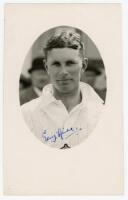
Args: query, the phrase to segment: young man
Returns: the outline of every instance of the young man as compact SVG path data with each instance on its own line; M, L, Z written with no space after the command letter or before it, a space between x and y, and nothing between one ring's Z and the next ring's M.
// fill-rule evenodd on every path
M103 108L103 103L99 96L95 93L91 86L85 83L80 82L81 75L82 71L86 69L87 65L87 59L84 58L84 46L82 42L79 34L73 32L67 31L63 31L58 34L53 35L47 42L46 47L44 50L45 54L45 64L47 72L49 75L51 83L45 86L41 97L28 103L23 105L22 109L25 120L28 125L33 133L44 143L50 146L60 148L60 149L72 147L82 142L94 128L102 112Z

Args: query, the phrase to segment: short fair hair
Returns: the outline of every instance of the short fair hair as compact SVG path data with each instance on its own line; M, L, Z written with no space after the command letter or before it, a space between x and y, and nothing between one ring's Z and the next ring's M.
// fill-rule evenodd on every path
M81 35L78 33L71 31L67 30L63 30L58 33L57 32L52 35L48 40L46 44L46 47L44 49L45 59L47 59L47 55L49 51L55 48L67 48L76 49L76 50L78 49L80 53L80 57L81 56L83 60L84 58L84 44L81 39Z

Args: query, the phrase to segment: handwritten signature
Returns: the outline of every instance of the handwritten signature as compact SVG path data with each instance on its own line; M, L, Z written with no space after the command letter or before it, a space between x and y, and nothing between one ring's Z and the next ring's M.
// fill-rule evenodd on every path
M56 139L60 139L62 140L67 138L76 133L77 136L79 134L77 133L83 129L81 128L70 128L64 129L64 128L62 129L61 128L57 129L57 130L54 134L50 135L48 135L48 131L47 130L43 130L42 135L43 138L45 142L51 141L49 142L54 143L58 140Z

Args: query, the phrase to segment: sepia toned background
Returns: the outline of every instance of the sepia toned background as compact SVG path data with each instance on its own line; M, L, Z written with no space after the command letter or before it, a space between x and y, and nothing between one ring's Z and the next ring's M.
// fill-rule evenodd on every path
M5 59L4 82L4 194L9 195L118 195L123 194L123 153L122 100L122 52L121 29L121 8L120 4L25 4L12 4L5 7ZM39 142L29 130L25 123L20 109L19 94L19 80L23 65L24 60L31 46L41 33L53 27L60 26L62 24L79 28L85 32L94 41L100 52L105 66L107 81L107 94L104 113L101 120L92 134L82 144L67 151L62 151L48 147Z
M97 93L105 103L107 87L106 78L105 68L101 55L94 42L90 39L88 35L81 30L77 29L76 27L66 26L58 26L46 31L40 35L39 36L33 44L26 56L24 60L19 83L20 84L19 89L19 93L20 103L21 105L27 102L40 96L42 90L44 86L50 82L50 80L44 66L41 63L43 63L44 54L43 50L49 37L56 32L58 32L62 30L67 30L65 31L71 30L80 34L82 42L84 43L85 50L84 55L88 60L88 65L87 70L82 73L81 80L83 82L87 83L92 86ZM39 89L39 93L34 92L34 87L38 88ZM29 73L29 69L32 69L30 68L34 68L33 73ZM41 78L41 74L42 72L42 76Z

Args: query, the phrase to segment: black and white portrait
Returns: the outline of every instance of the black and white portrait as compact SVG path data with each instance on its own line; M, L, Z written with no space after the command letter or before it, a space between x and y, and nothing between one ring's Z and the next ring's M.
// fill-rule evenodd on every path
M106 94L106 76L103 61L97 48L88 35L78 28L66 26L59 26L49 30L39 36L32 46L25 60L20 78L20 82L19 93L21 108L25 122L31 131L43 143L52 147L63 149L67 149L79 144L87 138L88 136L95 128L102 115L104 109Z
M4 135L4 195L41 196L45 195L66 196L85 196L122 195L124 191L124 177L123 150L124 146L123 123L123 69L122 46L122 9L120 4L84 3L36 3L32 4L5 4L5 36L4 99Z

